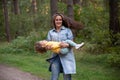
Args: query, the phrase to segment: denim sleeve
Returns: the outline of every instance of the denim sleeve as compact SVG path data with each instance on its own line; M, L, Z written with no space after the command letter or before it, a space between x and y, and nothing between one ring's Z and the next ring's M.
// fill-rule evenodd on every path
M72 40L73 40L73 34L71 30L69 28L67 31L67 39Z

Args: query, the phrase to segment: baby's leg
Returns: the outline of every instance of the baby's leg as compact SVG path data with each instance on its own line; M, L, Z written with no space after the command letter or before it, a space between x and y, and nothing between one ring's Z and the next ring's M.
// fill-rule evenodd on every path
M78 44L74 42L71 40L65 40L67 41L63 41L69 44L71 46L76 48L74 49L78 49L81 48L84 44L84 42L83 42L80 44Z
M77 44L71 40L65 40L67 41L63 41L69 44L71 46L75 47Z
M61 48L60 51L61 54L66 54L70 51L69 48Z

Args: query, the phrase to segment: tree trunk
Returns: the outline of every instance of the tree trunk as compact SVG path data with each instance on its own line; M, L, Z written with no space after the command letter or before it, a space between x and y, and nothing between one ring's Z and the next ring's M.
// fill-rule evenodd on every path
M89 6L89 1L87 0L81 0L81 2L82 4L80 5L85 6Z
M35 29L37 24L36 23L36 19L37 7L37 0L32 0L31 6L32 10L32 14L34 27Z
M109 0L110 11L110 15L109 28L111 32L112 30L113 34L119 33L117 32L120 32L120 28L119 17L119 8L120 10L118 2L120 1L117 0Z
M40 2L44 4L44 0L40 0Z
M58 0L50 0L50 4L51 12L51 16L53 16L53 14L57 12L57 6Z
M0 42L3 38L1 37L3 36L5 32L4 31L4 22L3 24L4 20L4 17L2 12L3 10L2 5L2 1L0 1L0 13L1 11L0 16Z
M10 31L9 24L8 15L7 4L6 0L2 0L2 2L4 13L5 26L5 28L7 40L9 43L11 40Z
M20 14L19 4L18 0L13 0L13 7L14 5L13 10L16 15L19 14Z
M67 0L59 0L62 2L67 3Z
M73 0L73 4L80 4L80 0Z
M73 0L67 0L67 9L68 17L71 17L69 18L74 19L74 15L73 6Z
M32 12L35 13L37 12L37 4L36 0L32 0Z
M73 5L73 0L67 0L67 11L68 17L74 20L74 16ZM75 37L77 33L75 29L71 29L73 33L73 34Z
M115 34L120 33L120 27L119 16L119 12L120 8L119 5L120 1L118 0L109 0L109 11L110 15L109 28L111 34L112 40L113 45L118 39L117 38L116 36L115 38Z
M52 25L52 16L55 15L53 14L57 12L57 6L58 0L50 0L50 4L51 12L51 27Z

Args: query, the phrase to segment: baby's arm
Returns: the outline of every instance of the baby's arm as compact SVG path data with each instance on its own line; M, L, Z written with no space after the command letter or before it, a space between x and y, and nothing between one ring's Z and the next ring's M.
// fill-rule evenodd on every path
M69 44L65 42L61 42L60 45L61 48L65 48L69 47Z
M74 47L78 44L71 40L67 40L63 42L70 44L68 45Z
M61 54L66 54L70 51L69 48L61 48L60 51Z
M69 48L69 44L66 42L61 42L60 45L61 48L60 51L61 54L66 54L70 51Z

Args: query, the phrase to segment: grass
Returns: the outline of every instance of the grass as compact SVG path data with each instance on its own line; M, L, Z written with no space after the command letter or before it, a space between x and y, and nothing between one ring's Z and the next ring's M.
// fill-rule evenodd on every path
M104 57L105 59L107 55L93 55L84 53L84 51L78 52L79 51L75 51L76 60L77 68L77 73L78 74L72 75L73 76L73 80L120 80L120 75L119 77L120 71L120 70L115 68L109 67L107 65L104 60ZM9 54L11 53L0 53L0 63L3 64L8 64L8 65L16 67L20 69L21 70L32 73L32 74L37 75L37 76L46 80L49 80L50 78L50 72L48 71L49 63L48 63L44 60L50 56L49 52L48 54L34 54L34 55L28 52L25 52L20 54L15 53ZM61 73L60 78L60 80L63 80L62 75Z
M80 79L81 80L119 80L120 78L119 76L118 78L119 74L116 69L116 72L115 69L105 67L104 65L91 63L83 61L81 61L81 63L77 65L77 68L79 68L77 71L78 74L76 75L74 75L78 78L74 80L76 80Z
M118 68L114 68L109 66L108 65L105 61L105 59L107 56L107 54L95 55L90 54L86 53L81 53L83 52L85 51L83 51L81 52L75 52L76 54L77 72L77 74L73 76L74 78L74 80L79 80L77 79L82 80L120 80L120 75L119 77L120 71Z
M39 55L35 54L37 55L26 55L26 53L21 53L23 54L0 54L0 63L4 64L8 64L8 65L16 67L20 69L21 70L32 73L33 74L39 76L39 77L44 79L45 78L45 80L48 80L48 77L45 77L50 75L51 74L49 74L47 69L49 65L47 63L45 60L45 58L40 58L43 56Z

